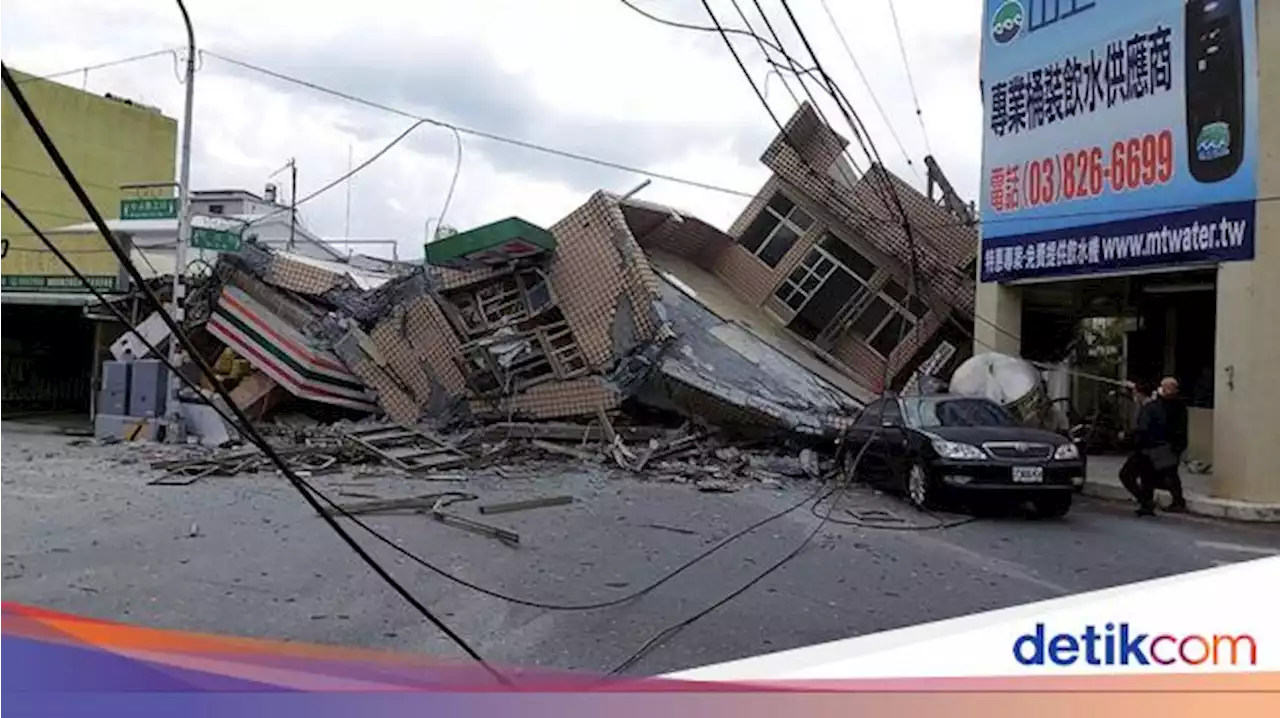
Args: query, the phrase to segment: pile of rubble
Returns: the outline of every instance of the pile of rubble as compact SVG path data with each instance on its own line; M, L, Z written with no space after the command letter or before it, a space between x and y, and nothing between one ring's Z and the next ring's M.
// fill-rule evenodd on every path
M568 463L640 474L652 480L691 484L704 491L732 491L749 480L768 486L782 486L787 479L819 477L831 468L812 447L789 452L757 442L735 442L686 427L667 429L655 426L614 425L603 413L595 424L580 424L561 422L494 422L450 435L437 434L423 427L371 422L314 426L309 434L269 439L276 451L297 474L306 478L343 473L372 473L383 476L392 475L414 480L464 482L476 472L488 471L505 479L539 475L551 464L562 470ZM150 466L163 472L152 485L188 485L202 479L277 470L267 457L254 446L213 452L199 451L182 456L167 455Z
M748 474L775 481L779 464L738 448L746 441L787 448L786 471L817 474L816 453L801 466L796 450L830 443L862 408L860 403L744 326L724 319L653 267L630 231L615 196L601 192L549 230L512 218L428 244L426 264L385 263L375 268L274 251L248 241L238 252L224 254L188 300L187 330L237 404L288 450L299 471L323 472L358 455L421 478L537 455L604 463L626 470L707 483ZM238 434L189 394L183 397L187 431L209 445L235 443ZM261 466L261 458L242 451L175 466L182 479ZM113 348L119 360L145 360L146 348L127 334ZM163 343L163 324L148 322L152 340Z

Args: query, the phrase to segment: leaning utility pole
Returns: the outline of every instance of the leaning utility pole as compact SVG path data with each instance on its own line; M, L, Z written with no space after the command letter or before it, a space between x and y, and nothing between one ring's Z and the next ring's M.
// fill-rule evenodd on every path
M171 304L171 316L180 326L184 319L185 276L187 252L191 232L190 191L190 164L191 160L194 83L196 63L196 46L192 21L183 0L176 0L185 24L188 42L185 71L185 95L179 171L177 221L177 235L175 241L175 260ZM169 418L169 438L173 441L182 441L183 429L178 397L181 384L177 374L170 376L167 397L167 414ZM170 358L174 367L181 367L181 346L176 337L170 337Z
M290 158L287 163L269 175L268 179L274 178L286 169L290 171L290 230L286 248L291 251L294 247L295 243L297 222L297 175L296 158Z
M290 251L294 250L297 219L297 175L296 158L291 158L289 164L290 164L291 174L290 225L289 241L287 246Z

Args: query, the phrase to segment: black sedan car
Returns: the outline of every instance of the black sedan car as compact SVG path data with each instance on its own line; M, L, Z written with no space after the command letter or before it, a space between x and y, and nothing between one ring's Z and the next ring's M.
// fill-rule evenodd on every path
M869 404L849 432L845 462L850 462L865 448L856 470L857 478L876 487L903 493L914 506L929 509L962 498L966 503L1030 501L1039 515L1064 516L1070 509L1075 491L1084 484L1085 464L1077 446L1060 434L1021 425L1007 409L987 399L945 395L888 397Z

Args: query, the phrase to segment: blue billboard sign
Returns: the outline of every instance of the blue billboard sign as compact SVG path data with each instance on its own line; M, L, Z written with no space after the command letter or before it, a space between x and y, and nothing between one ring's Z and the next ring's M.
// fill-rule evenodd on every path
M1257 147L1257 59L1256 0L984 0L981 76L984 106L981 279L991 281L1086 275L1146 267L1253 259L1254 253Z

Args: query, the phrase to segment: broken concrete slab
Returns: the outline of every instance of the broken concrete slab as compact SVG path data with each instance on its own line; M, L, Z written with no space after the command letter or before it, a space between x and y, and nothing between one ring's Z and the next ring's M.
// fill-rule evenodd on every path
M757 433L779 430L822 437L836 437L860 411L863 405L749 331L726 321L663 277L660 281L663 300L676 339L664 349L658 364L658 372L638 399L689 415L703 417L709 424Z

